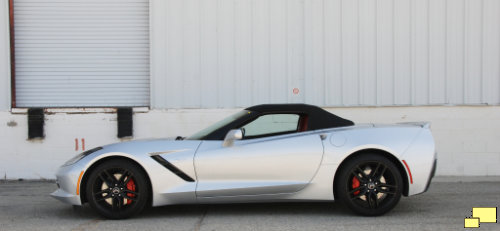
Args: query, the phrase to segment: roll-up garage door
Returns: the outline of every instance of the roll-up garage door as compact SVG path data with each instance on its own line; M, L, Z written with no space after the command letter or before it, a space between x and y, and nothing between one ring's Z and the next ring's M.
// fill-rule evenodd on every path
M149 0L14 0L15 58L16 107L102 107L125 106L149 106Z

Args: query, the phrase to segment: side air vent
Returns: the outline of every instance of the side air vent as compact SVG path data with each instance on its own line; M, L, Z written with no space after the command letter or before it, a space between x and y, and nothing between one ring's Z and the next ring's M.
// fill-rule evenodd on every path
M151 156L153 159L166 168L184 180L188 182L194 182L195 180L182 171L172 164L160 156L158 155L154 155L156 156Z

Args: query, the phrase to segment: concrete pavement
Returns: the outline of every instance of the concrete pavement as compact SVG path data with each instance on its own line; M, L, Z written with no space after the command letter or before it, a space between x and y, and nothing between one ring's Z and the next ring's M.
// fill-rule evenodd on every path
M105 220L94 213L88 205L77 210L48 196L56 187L53 182L16 181L0 182L0 230L120 230L193 230L197 231L232 230L361 230L463 230L464 218L470 216L472 207L500 207L500 183L499 178L489 178L466 178L462 180L455 178L438 178L426 193L411 197L403 197L398 206L392 212L380 217L362 217L355 215L337 203L289 203L214 205L180 205L151 208L138 216L127 220ZM500 230L500 223L482 224L478 230Z

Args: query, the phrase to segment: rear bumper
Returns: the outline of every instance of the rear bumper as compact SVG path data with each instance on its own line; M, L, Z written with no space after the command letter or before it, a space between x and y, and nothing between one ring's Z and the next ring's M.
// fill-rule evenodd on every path
M428 189L431 183L432 179L435 175L435 173L437 165L437 159L434 159L433 165L432 167L431 174L430 174L426 184L425 190L422 192L426 192Z

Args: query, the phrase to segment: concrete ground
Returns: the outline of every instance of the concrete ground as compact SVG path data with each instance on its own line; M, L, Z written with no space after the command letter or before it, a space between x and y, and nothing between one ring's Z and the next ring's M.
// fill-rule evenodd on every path
M0 230L139 230L205 230L209 231L222 230L361 230L463 230L465 217L471 216L471 207L500 207L500 179L491 178L436 178L427 193L407 198L403 197L398 206L386 215L379 217L361 217L353 214L337 203L295 203L261 204L211 205L181 205L152 208L133 218L126 220L105 220L92 211L88 205L78 209L49 197L49 193L57 189L53 182L14 181L0 182ZM478 230L500 230L500 223L483 223Z

